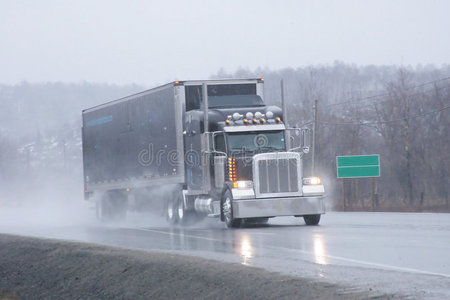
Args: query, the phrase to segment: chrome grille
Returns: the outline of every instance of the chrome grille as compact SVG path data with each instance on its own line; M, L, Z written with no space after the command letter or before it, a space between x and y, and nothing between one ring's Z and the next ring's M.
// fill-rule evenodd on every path
M299 196L301 195L301 184L299 178L301 178L301 162L299 153L284 152L282 153L267 153L259 154L254 157L253 168L253 175L255 186L255 191L256 197L262 198L266 197Z

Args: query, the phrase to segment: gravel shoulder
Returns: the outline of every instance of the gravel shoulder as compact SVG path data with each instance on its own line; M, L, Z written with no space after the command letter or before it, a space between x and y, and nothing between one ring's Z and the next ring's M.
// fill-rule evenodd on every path
M0 235L0 299L215 299L372 299L371 295L340 286L300 278L282 275L261 269L236 264L224 263L192 257L155 252L140 251L56 240L30 238L7 235ZM393 299L398 297L384 294L383 299Z

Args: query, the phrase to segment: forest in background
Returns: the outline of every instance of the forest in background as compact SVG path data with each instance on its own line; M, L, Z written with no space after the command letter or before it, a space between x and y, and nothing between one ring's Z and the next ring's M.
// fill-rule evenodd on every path
M265 101L270 104L280 105L281 93L280 82L283 78L288 109L288 121L291 126L312 128L315 120L317 128L315 176L320 174L326 187L327 204L331 209L344 210L344 195L346 210L411 211L450 211L449 195L450 185L449 171L450 167L450 66L435 67L431 66L402 67L394 66L357 66L337 62L332 65L277 70L261 69L253 70L241 69L231 73L220 70L210 78L236 78L265 77ZM82 202L81 123L81 110L90 107L150 88L136 85L121 86L89 83L48 83L34 84L23 82L16 85L0 85L0 203L25 191L33 191L58 180L79 189ZM380 154L381 166L381 176L375 180L375 197L372 197L370 179L346 179L344 184L336 175L336 155ZM311 175L311 153L305 156L305 175ZM313 108L317 102L317 116L314 120ZM345 196L342 190L345 183Z

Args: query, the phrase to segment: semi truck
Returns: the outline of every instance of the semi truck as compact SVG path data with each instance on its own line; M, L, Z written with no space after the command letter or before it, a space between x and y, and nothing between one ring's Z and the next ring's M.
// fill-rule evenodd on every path
M303 177L303 157L309 150L309 130L305 128L289 128L285 121L284 113L280 107L266 105L264 101L264 79L177 81L97 106L82 111L82 140L85 199L95 201L97 217L103 220L125 218L127 211L147 209L163 213L170 224L187 224L193 220L207 216L220 218L230 229L248 222L267 222L269 218L281 216L302 217L307 225L317 225L325 212L324 187L319 177Z

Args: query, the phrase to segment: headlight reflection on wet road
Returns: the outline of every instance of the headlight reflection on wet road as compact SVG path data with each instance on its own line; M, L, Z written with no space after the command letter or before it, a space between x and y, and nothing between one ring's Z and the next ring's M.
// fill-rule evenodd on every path
M240 241L240 254L242 258L242 260L241 264L245 265L249 265L249 263L251 259L253 256L254 249L253 248L250 237L247 235L243 235Z
M318 264L324 265L328 264L328 262L326 254L326 249L323 237L322 235L317 234L313 236L313 244L314 258L314 262Z

